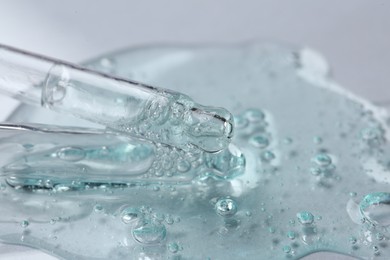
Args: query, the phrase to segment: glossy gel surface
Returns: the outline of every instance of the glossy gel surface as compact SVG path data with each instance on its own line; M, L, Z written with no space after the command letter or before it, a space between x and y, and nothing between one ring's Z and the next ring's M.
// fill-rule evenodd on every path
M183 161L176 159L163 160L161 166L169 169L174 162L175 170L155 177L161 181L139 182L120 187L110 186L109 180L87 189L47 189L37 186L29 190L10 185L6 178L18 176L18 167L2 176L0 195L1 210L0 223L0 240L9 243L32 246L66 259L298 259L313 252L330 251L365 259L379 257L390 258L389 201L390 176L387 113L343 90L329 78L327 64L317 53L308 49L271 45L243 45L235 47L215 48L149 48L126 51L97 59L88 63L94 68L151 84L166 86L187 94L201 103L224 107L234 113L235 129L234 146L214 157L194 155L191 160ZM89 125L77 119L67 118L22 106L10 119L24 122L57 123L82 126ZM88 151L84 152L74 146L67 146L57 151L56 156L63 163L82 163L92 158ZM198 166L205 170L191 176L190 182L167 182L168 174L189 173ZM31 145L21 144L24 149L34 149ZM163 156L168 154L164 151L155 156ZM1 152L8 153L6 145Z

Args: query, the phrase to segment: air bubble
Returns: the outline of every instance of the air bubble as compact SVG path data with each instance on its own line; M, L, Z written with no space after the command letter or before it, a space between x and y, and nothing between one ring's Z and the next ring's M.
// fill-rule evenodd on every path
M260 149L266 148L269 144L269 139L266 137L262 135L255 135L251 137L249 141L250 144L257 148L262 148Z
M357 243L357 239L355 237L351 237L350 236L349 241L352 245L355 245Z
M321 137L317 136L313 138L313 142L316 144L321 144L323 141Z
M35 146L32 144L23 144L23 146L26 150L30 150Z
M233 200L229 198L222 198L217 201L215 205L215 209L217 214L223 217L231 217L236 214L237 210L237 203Z
M30 225L29 221L27 220L23 220L21 223L21 227L26 228Z
M264 113L260 110L256 109L249 109L245 111L245 117L251 122L258 122L262 121L265 117Z
M286 245L288 246L285 246L282 248L283 252L287 254L291 253L292 250L290 246Z
M314 167L310 168L310 171L312 175L317 176L321 174L322 172L323 171L319 168L317 167Z
M168 245L168 250L172 253L176 253L178 252L180 248L178 244L174 242L170 243Z
M237 129L241 129L246 128L249 124L249 123L248 119L242 116L238 116L234 117L235 126Z
M292 144L293 140L292 138L287 137L283 139L283 143L287 145Z
M324 167L329 166L332 162L332 160L330 156L324 153L319 153L321 154L316 155L313 159L316 164L322 167Z
M381 241L385 239L385 238L384 234L380 233L377 233L375 236L376 240Z
M103 206L100 204L96 204L94 207L94 211L97 212L101 212L103 210Z
M269 162L275 159L276 157L274 153L270 151L266 151L262 153L261 156L261 160L265 162Z
M164 225L160 223L154 223L148 222L132 230L132 234L135 240L142 244L156 244L160 243L165 239L166 235L166 229Z
M121 219L123 223L128 224L134 224L138 222L141 218L142 217L142 213L136 208L128 207L129 208L125 208L121 213Z
M297 217L299 221L302 225L310 225L314 222L314 218L313 214L307 211L304 211L297 213Z
M183 173L189 171L191 169L191 165L188 161L184 160L180 160L177 164L177 169L178 171Z
M292 231L290 231L287 233L287 237L292 240L294 240L296 237L296 232Z

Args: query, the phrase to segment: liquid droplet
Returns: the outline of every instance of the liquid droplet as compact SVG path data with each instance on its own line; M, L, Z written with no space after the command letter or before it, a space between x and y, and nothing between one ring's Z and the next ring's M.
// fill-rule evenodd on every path
M314 218L313 214L307 211L303 211L298 213L297 212L297 217L300 223L304 225L309 225L313 223L314 222Z
M222 198L217 201L215 205L215 209L217 214L224 217L231 217L236 214L237 210L237 203L233 200L229 198Z
M157 244L161 242L165 239L166 235L166 229L164 225L159 223L152 223L148 222L132 230L132 234L135 240L142 244Z
M360 203L360 211L363 217L371 223L376 225L385 226L390 226L390 193L384 192L374 192L366 195Z

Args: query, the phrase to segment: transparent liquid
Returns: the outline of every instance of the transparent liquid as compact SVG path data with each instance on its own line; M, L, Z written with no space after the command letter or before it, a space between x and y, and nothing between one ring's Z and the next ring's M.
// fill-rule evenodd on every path
M27 171L20 175L20 161L11 158L13 171L3 172L0 199L2 209L0 219L0 240L4 242L32 246L66 259L296 259L314 252L331 251L363 258L388 258L390 233L390 184L388 133L385 113L342 90L327 77L327 67L322 59L310 50L269 45L248 45L228 48L151 48L117 54L90 63L97 68L148 83L169 86L187 94L202 103L225 107L234 113L236 125L233 150L211 157L205 153L197 168L168 157L160 163L174 166L163 175L138 181L139 175L128 175L118 162L124 152L117 153L103 164L91 164L92 157L84 149L88 145L81 142L83 151L54 143L57 161L45 160L38 156L26 161L35 163L24 169L36 169L46 163L53 169L43 176L52 176L55 166L60 173L67 167L88 162L93 171L88 171L85 178L90 181L92 176L110 176L104 172L110 172L112 178L95 180L94 184L82 189L56 189L35 185L30 190L10 185L10 177L25 181L30 177ZM53 122L54 114L22 108L10 119L46 123ZM228 178L223 177L232 169L242 169L244 163L237 163L237 157L229 154L245 156L245 171L232 171ZM61 118L60 123L71 125L86 124L71 118ZM24 157L35 155L31 146L22 143ZM91 138L91 146L99 150L105 141ZM176 173L189 178L184 182L179 179L169 181ZM127 185L109 185L115 177ZM70 168L69 173L80 175L79 171ZM40 179L34 171L33 180ZM134 155L146 155L145 150Z

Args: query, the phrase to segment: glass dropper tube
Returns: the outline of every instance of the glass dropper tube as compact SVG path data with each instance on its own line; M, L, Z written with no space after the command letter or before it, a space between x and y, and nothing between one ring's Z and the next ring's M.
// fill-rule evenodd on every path
M169 90L155 87L84 68L77 65L10 47L0 44L0 92L23 102L48 108L57 112L70 114L103 125L114 131L136 137L170 145L187 151L196 148L209 152L217 152L227 147L233 135L233 117L226 109L200 105L184 94Z

